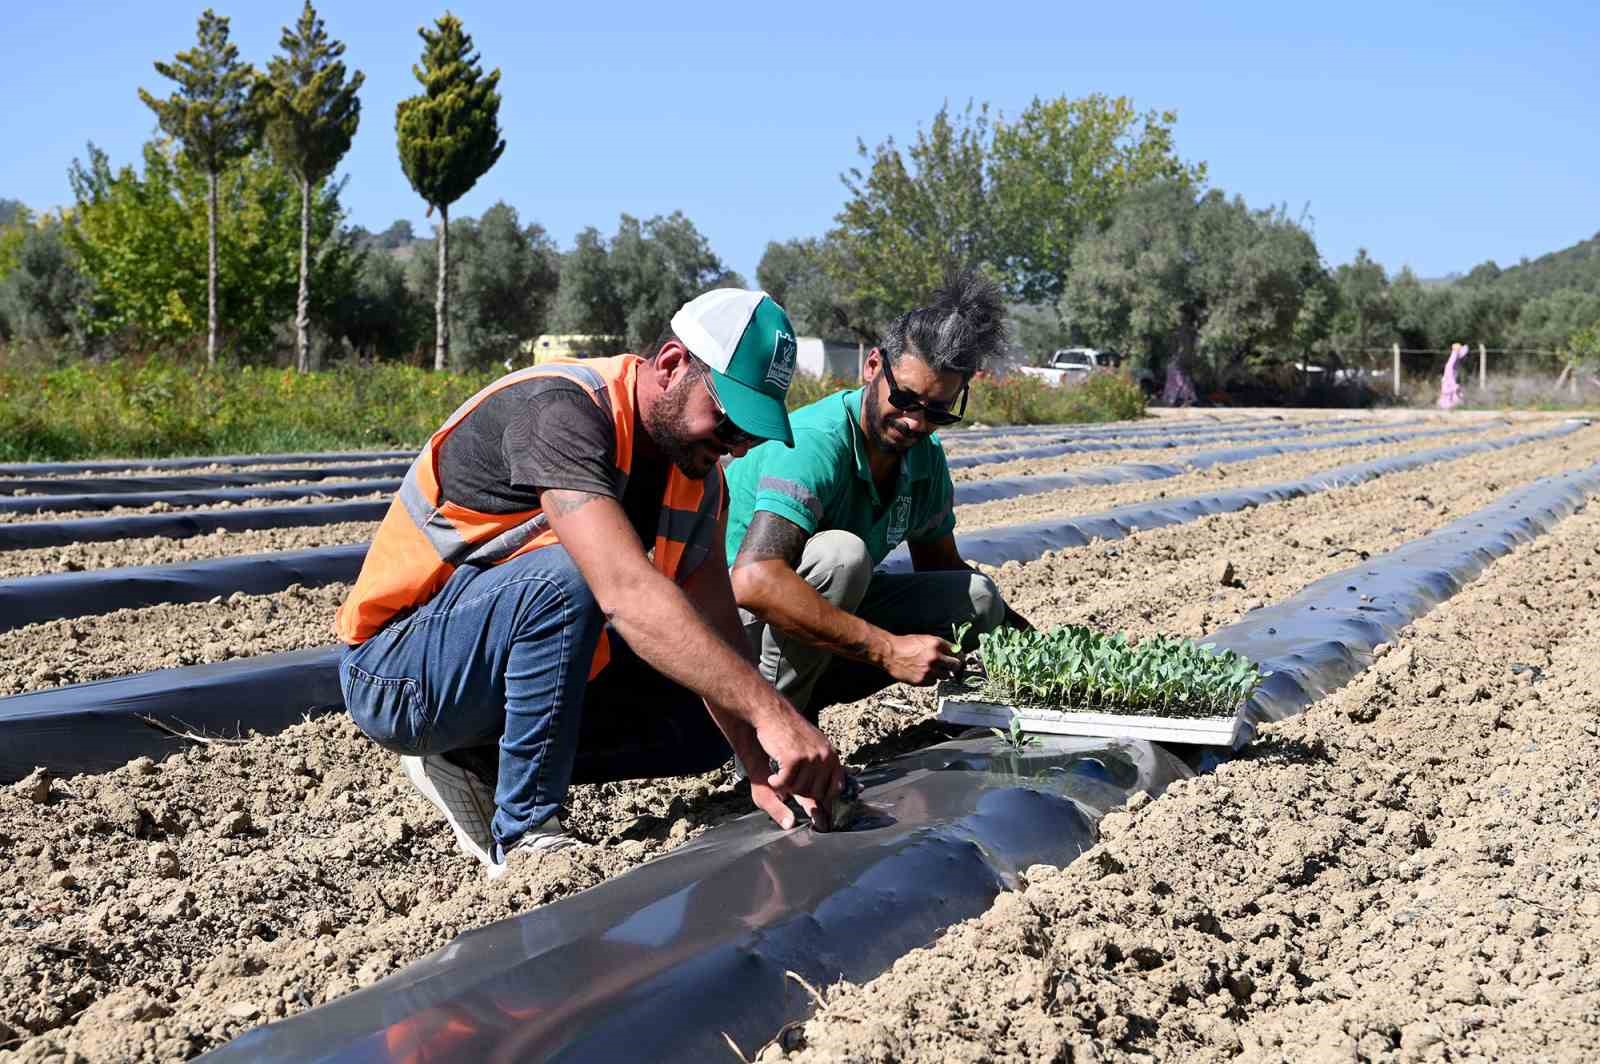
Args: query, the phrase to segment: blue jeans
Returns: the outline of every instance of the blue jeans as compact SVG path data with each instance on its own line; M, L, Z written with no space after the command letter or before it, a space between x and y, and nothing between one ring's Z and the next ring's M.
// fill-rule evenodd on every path
M612 664L591 684L586 677L605 617L566 549L551 545L495 566L462 566L431 600L343 653L340 674L346 706L361 731L389 750L408 755L446 754L495 781L494 835L504 848L557 812L572 782L596 782L711 771L732 754L699 698L647 666L612 632Z

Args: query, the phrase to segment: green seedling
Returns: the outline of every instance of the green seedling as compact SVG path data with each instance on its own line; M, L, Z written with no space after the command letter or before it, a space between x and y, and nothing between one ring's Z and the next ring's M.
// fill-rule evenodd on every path
M1021 754L1029 748L1038 744L1038 738L1023 731L1021 715L1014 713L1011 719L1008 731L997 728L990 729L993 735L1007 746L1010 751L1015 754Z
M980 634L977 652L984 670L983 698L995 702L1101 712L1190 718L1232 715L1268 675L1242 655L1170 636L1153 635L1133 644L1125 634L1106 634L1078 626L1065 626L1043 632L1003 628Z

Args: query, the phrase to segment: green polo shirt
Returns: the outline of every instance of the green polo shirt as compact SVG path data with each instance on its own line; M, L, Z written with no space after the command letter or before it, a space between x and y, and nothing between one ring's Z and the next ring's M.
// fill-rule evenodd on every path
M786 518L809 534L836 529L850 531L863 539L875 566L903 541L916 543L937 541L954 530L953 488L942 445L935 434L913 446L902 458L893 496L880 498L867 461L864 439L858 423L862 389L833 394L790 414L794 448L775 442L762 443L726 469L730 508L726 544L728 561L733 562L754 513L761 509Z

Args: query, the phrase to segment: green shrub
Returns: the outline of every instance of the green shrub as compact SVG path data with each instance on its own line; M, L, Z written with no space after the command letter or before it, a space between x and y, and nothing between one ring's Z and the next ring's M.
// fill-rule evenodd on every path
M39 373L0 367L0 460L63 460L107 455L130 456L417 447L465 399L493 377L489 374L436 374L413 367L389 364L308 374L258 367L203 369L162 358L141 362L79 363Z
M1087 380L1071 385L1054 385L1039 377L1016 372L999 379L982 373L973 380L966 419L970 423L982 423L994 425L1093 422L1136 419L1145 414L1145 397L1138 385L1128 376L1108 372L1091 373Z
M347 367L307 374L269 367L229 366L208 369L175 359L117 360L101 364L79 361L57 366L43 358L0 362L0 461L52 461L107 456L154 457L172 455L419 447L459 404L498 375L493 372L441 373L393 363ZM983 375L974 380L966 420L1000 424L1115 420L1143 414L1143 396L1127 379L1104 373L1067 389L1018 374L1000 381ZM788 396L791 410L852 385L843 380L796 374Z

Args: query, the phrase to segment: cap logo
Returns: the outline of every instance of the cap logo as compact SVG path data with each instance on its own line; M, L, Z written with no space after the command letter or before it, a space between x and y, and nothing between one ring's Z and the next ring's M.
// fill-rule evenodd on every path
M766 384L786 392L790 386L797 362L797 344L795 338L779 328L775 333L774 347L765 380Z

